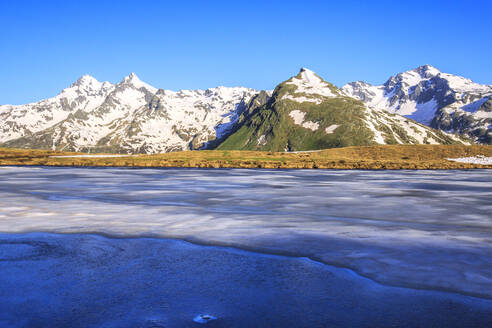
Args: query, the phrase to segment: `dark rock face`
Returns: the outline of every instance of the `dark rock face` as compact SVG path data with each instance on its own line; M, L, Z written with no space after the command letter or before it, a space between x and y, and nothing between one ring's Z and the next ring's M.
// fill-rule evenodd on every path
M488 97L490 98L479 107L479 110L487 112L492 112L492 97Z

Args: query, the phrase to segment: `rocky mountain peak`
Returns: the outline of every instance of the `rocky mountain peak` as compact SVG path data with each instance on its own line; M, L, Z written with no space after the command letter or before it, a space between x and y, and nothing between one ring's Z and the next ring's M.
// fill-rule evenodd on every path
M73 86L78 87L91 87L98 88L103 84L90 75L86 75L88 74L81 76L76 82L72 84L72 88Z
M297 75L282 83L276 88L281 87L284 91L281 99L294 101L302 103L303 102L308 102L321 103L326 98L336 97L340 95L338 88L324 80L312 71L306 68L301 68ZM294 90L289 86L295 86ZM290 88L283 88L288 87Z
M299 74L295 77L303 81L304 83L309 84L319 84L320 82L324 82L320 77L316 75L313 71L303 67L303 68L300 69Z
M416 69L412 70L416 72L422 77L425 78L431 78L440 74L442 72L441 71L434 67L428 64L417 67Z
M441 73L438 69L432 66L427 64L427 65L420 66L414 69L403 72L389 78L384 85L386 86L388 93L392 87L404 88L404 89L410 86L413 86L418 84L425 80L428 80L440 75Z
M138 76L133 72L132 72L121 81L118 85L119 86L128 86L132 87L136 89L140 89L143 88L153 93L157 93L158 89L140 80Z
M128 83L137 83L142 81L138 78L138 76L133 72L131 72L128 76L124 77L123 82Z

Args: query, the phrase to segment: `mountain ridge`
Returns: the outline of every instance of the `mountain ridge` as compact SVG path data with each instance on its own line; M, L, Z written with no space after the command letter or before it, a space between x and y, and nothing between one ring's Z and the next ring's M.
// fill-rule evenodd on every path
M101 82L89 75L84 75L54 97L24 105L0 105L0 145L10 147L53 149L66 151L136 153L155 153L181 150L210 149L217 147L238 130L255 114L269 103L283 101L291 102L291 106L318 106L325 102L331 102L340 108L347 107L344 112L316 110L306 111L294 107L286 116L292 124L304 128L306 133L318 134L322 129L324 136L312 145L331 147L354 144L349 139L367 139L364 143L420 143L461 142L458 138L436 130L427 130L423 123L440 128L447 132L461 132L467 129L454 127L461 118L461 126L471 123L461 115L449 122L448 106L455 103L444 96L440 100L445 105L438 110L426 103L434 115L431 123L411 116L415 112L407 102L417 96L431 100L435 96L425 87L429 80L437 81L442 75L450 81L449 74L443 73L429 65L423 65L413 70L401 73L389 79L381 86L373 86L362 81L350 83L340 88L324 80L308 68L302 68L298 74L281 83L272 91L264 91L241 87L218 87L206 89L173 91L157 88L140 80L135 73L131 73L117 83ZM488 92L490 86L478 85L465 78L451 78L454 90L460 90L468 97L461 111L474 113L489 113L491 101L470 94ZM353 134L333 142L321 141L339 135L341 130ZM273 96L281 84L282 100ZM346 126L352 114L355 119L350 129ZM488 140L470 135L473 140L480 142ZM391 91L391 97L385 97L384 89ZM269 142L266 136L259 143ZM385 101L386 106L380 106L379 101ZM357 125L362 130L352 129ZM370 133L374 134L373 138L367 137ZM488 120L487 114L481 120Z

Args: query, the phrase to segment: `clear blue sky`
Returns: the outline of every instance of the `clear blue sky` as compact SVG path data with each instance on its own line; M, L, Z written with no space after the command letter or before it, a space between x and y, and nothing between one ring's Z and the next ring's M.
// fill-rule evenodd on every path
M337 86L357 79L373 83L383 83L390 75L428 63L443 71L468 77L479 83L492 84L492 24L492 1L328 1L168 1L66 1L42 1L0 0L0 103L20 104L53 96L84 74L91 74L99 80L118 82L132 70L143 80L157 87L175 90L239 85L260 89L271 89L278 83L297 73L299 67L306 66Z

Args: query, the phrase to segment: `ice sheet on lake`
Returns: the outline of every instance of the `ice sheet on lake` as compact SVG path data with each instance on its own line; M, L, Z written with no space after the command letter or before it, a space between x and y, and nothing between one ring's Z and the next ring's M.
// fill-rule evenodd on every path
M175 237L209 244L228 245L265 252L305 256L331 264L350 268L363 275L387 284L454 291L492 298L492 174L486 170L464 171L377 171L257 170L163 169L8 168L0 171L0 232L44 231L57 232L95 232L116 235Z

